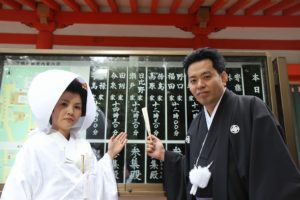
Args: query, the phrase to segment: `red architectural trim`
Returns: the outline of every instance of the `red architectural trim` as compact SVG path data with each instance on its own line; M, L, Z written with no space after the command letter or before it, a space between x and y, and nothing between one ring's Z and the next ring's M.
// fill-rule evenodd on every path
M22 22L26 24L31 23L38 22L39 20L35 11L31 11L17 10L19 11L5 10L1 9L0 12L0 20L3 21L9 21Z
M193 4L192 4L188 10L189 15L190 14L193 14L197 12L200 8L201 6L204 2L204 0L194 0Z
M38 35L37 34L36 48L39 49L52 49L53 45L53 36L52 32L48 31L40 31Z
M18 2L14 0L1 0L3 4L5 4L12 8L12 9L19 10L22 8L22 5Z
M216 48L237 49L242 49L271 50L300 50L300 40L249 40L251 39L245 40L224 39L214 39L210 40L210 46L212 46Z
M246 8L245 14L247 15L251 15L256 13L256 12L265 8L274 3L273 2L272 0L259 0L259 1L247 9Z
M226 14L229 15L233 15L238 11L243 8L249 3L252 1L250 0L239 0L234 4L233 4L230 8L226 10Z
M90 8L93 12L98 12L99 8L99 5L94 1L96 0L84 0L85 2Z
M53 0L42 0L42 2L53 10L58 11L60 11L60 5Z
M25 4L31 8L33 10L35 10L37 6L35 1L33 0L19 0L21 3Z
M266 15L270 15L274 14L279 11L284 10L284 9L289 7L294 4L295 4L295 0L282 0L282 1L264 10L264 14Z
M195 48L208 46L216 48L225 49L246 49L269 50L300 50L300 40L246 40L224 39L210 39L198 37L194 38L168 38L146 37L118 37L96 36L85 36L63 35L53 35L53 45L87 46L102 46L145 47L185 48ZM36 44L37 35L33 34L0 34L0 43L11 44Z
M116 0L107 0L108 3L111 9L112 14L113 13L117 13L118 11L118 7L115 1Z
M23 34L5 33L0 33L0 43L5 44L36 44L37 35L35 34Z
M73 11L79 12L80 10L80 6L73 0L63 0L65 4L69 6Z
M229 1L227 0L219 0L215 1L216 2L212 5L211 9L210 13L211 11L211 15L212 15L216 14L219 10L220 9Z
M283 15L286 15L284 16L289 15L293 15L295 13L300 11L300 3L299 3L295 5L286 9L283 11Z
M295 27L299 28L300 26L300 16L235 16L229 16L213 15L215 16L211 16L209 22L209 26L218 27L266 27L264 28L273 27Z
M173 0L173 2L170 9L170 13L175 14L182 1L183 0Z
M145 14L137 13L139 14L131 13L87 13L79 12L81 13L69 12L61 12L56 14L57 22L65 24L83 23L88 24L111 24L134 25L170 25L182 27L189 26L193 26L197 24L196 17L192 15L168 14ZM0 20L1 18L1 10L0 12ZM300 15L299 18L300 20Z
M132 14L133 13L137 13L138 9L137 0L130 0L130 5Z
M179 27L187 27L191 28L197 26L198 23L195 15L169 14L163 14L119 13L102 13L80 12L57 12L55 15L56 23L65 24L112 24L135 25L167 25ZM211 15L208 23L208 27L282 27L293 27L300 28L300 16L237 16L235 15L231 16ZM16 11L12 10L6 10L0 9L0 21L13 21L22 22L27 24L38 21L35 11L28 11L20 10Z
M157 11L156 12L157 9L159 0L152 0L151 5L151 13L155 14Z
M287 64L288 73L289 81L292 82L300 82L300 64Z

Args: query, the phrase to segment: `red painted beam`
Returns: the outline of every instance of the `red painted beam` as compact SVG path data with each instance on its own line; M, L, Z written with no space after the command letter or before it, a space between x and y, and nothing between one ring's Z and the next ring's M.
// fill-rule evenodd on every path
M151 13L154 13L152 14L156 13L156 8L157 10L159 0L152 0L151 5Z
M19 0L21 3L25 4L31 8L33 10L35 10L37 6L35 1L33 0Z
M259 1L247 9L246 8L245 14L247 15L251 15L257 12L258 11L263 9L267 7L273 3L272 0L259 0Z
M197 26L197 19L195 15L169 14L150 14L140 13L136 14L124 13L100 13L78 12L59 12L55 14L56 22L62 24L108 24L143 25L167 25L179 27L189 27L191 28ZM208 23L208 27L283 27L300 27L300 16L226 16L212 15ZM26 23L26 24L38 21L35 11L29 11L19 10L21 11L5 10L1 9L0 12L0 21L14 21Z
M43 3L53 10L58 11L60 11L60 6L56 1L52 0L42 0Z
M111 9L112 13L117 13L118 11L118 7L115 1L116 0L107 0L108 3Z
M2 10L4 9L0 10L0 21L10 21L21 22L27 24L31 23L35 23L39 22L39 17L38 19L37 15L35 11L30 11L20 10L16 11L8 10Z
M130 0L130 5L132 14L133 13L137 13L138 9L137 2L137 0Z
M89 6L93 13L94 12L98 12L99 8L99 5L94 1L96 0L84 0L87 5Z
M300 76L300 64L288 64L288 75L299 76Z
M215 48L236 49L244 49L263 50L300 50L300 40L244 40L224 39L213 39L211 40L210 41L210 45Z
M284 9L289 7L296 2L294 1L296 0L282 0L282 1L264 10L264 14L267 15L272 15L279 11L284 10Z
M170 10L170 13L175 14L182 1L183 0L173 0Z
M83 46L107 46L130 47L148 47L181 48L194 48L196 44L197 47L208 46L215 48L226 49L242 49L265 50L300 50L300 40L246 40L224 39L208 39L205 44L199 43L200 40L197 38L167 38L145 37L109 37L105 36L101 37L93 36L82 36L60 35L53 35L53 45ZM0 34L0 43L11 44L36 44L37 39L37 35L33 34Z
M191 46L192 46L192 44L193 40L189 39L179 38L156 38L134 37L104 37L90 36L92 37L86 36L75 36L58 35L54 36L54 43L55 45L86 46L98 46L131 47L168 47L172 46L174 48L187 48Z
M197 12L200 8L201 6L204 2L204 0L194 0L193 4L189 7L188 12L189 14L193 14Z
M0 43L5 44L35 44L36 42L37 35L35 34L24 34L6 33L0 33Z
M210 11L212 15L216 14L228 1L229 0L219 0L215 1L215 2L211 7L211 11Z
M300 64L287 64L288 72L289 82L300 82ZM300 87L298 88L299 90L300 93Z
M230 7L230 8L226 10L226 14L229 15L233 15L241 9L245 7L245 6L251 2L251 0L239 0L234 4Z
M141 14L119 13L114 14L110 13L100 13L78 12L59 12L55 14L56 22L63 24L75 24L73 23L82 24L115 24L138 25L168 25L182 27L189 26L191 27L197 25L197 21L194 15L182 15L178 14L174 15L168 14ZM32 11L27 11L23 10L19 11L5 10L1 9L0 12L0 21L12 21L28 23L35 22L39 19L36 16L36 12Z
M153 14L137 13L139 14L131 13L85 13L81 12L81 13L60 12L56 14L56 21L65 24L72 24L76 23L85 24L83 23L90 24L108 24L143 25L170 25L182 27L189 26L193 26L197 25L197 21L195 16L190 15L170 14Z
M209 22L208 21L208 26L215 27L265 27L263 28L272 27L294 27L299 28L300 26L300 16L235 16L225 16L213 15L212 17L211 15Z
M300 3L299 3L295 5L289 8L288 8L283 11L283 15L285 15L286 16L295 14L295 13L300 11Z
M1 0L2 3L7 5L13 9L16 10L20 10L22 7L22 5L18 2L14 0Z
M79 12L80 10L80 6L73 0L63 0L65 4L69 6L73 11Z

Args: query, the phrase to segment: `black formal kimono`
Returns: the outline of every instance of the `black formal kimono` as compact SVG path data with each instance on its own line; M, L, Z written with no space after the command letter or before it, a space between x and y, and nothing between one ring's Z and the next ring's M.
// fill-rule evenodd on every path
M265 104L259 98L252 96L245 96L237 95L228 90L226 90L222 98L211 125L208 132L206 122L204 111L201 111L197 117L193 120L188 131L186 141L186 156L167 151L165 154L164 171L164 186L168 200L173 200L196 199L190 193L191 184L189 180L189 172L195 165L202 144L206 134L208 135L197 165L206 166L212 161L214 161L210 168L212 175L207 187L203 189L198 188L196 195L198 197L211 197L215 200L300 200L300 174L289 153L286 145L284 141L284 135L282 129L279 124Z

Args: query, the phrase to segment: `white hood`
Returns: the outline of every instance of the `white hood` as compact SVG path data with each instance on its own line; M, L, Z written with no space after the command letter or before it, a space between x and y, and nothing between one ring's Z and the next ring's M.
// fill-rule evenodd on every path
M91 125L94 120L96 113L96 107L92 93L88 84L83 78L76 74L71 72L60 70L49 70L39 74L33 79L29 88L28 95L28 101L32 111L36 119L37 125L39 130L48 133L51 127L49 120L51 116L53 110L57 102L62 94L71 82L76 78L82 83L87 83L87 94L86 115L81 117L77 123L72 128L71 132L76 134L81 130L85 130Z

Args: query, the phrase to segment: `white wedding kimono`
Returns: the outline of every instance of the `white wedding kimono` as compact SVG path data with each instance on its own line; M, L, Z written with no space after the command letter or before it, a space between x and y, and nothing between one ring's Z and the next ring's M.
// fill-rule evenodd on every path
M50 70L40 74L33 80L28 93L28 100L34 115L37 120L38 129L33 131L18 153L13 167L4 187L1 199L4 200L85 200L113 200L118 199L117 191L117 187L112 164L112 160L108 154L105 154L101 160L97 161L89 143L85 140L80 138L80 130L84 130L90 126L94 119L96 111L96 107L89 87L87 87L88 94L87 100L86 113L71 130L71 135L69 140L55 130L51 129L49 122L50 117L54 107L59 98L71 81L77 78L80 82L85 83L83 79L76 74L59 70Z

